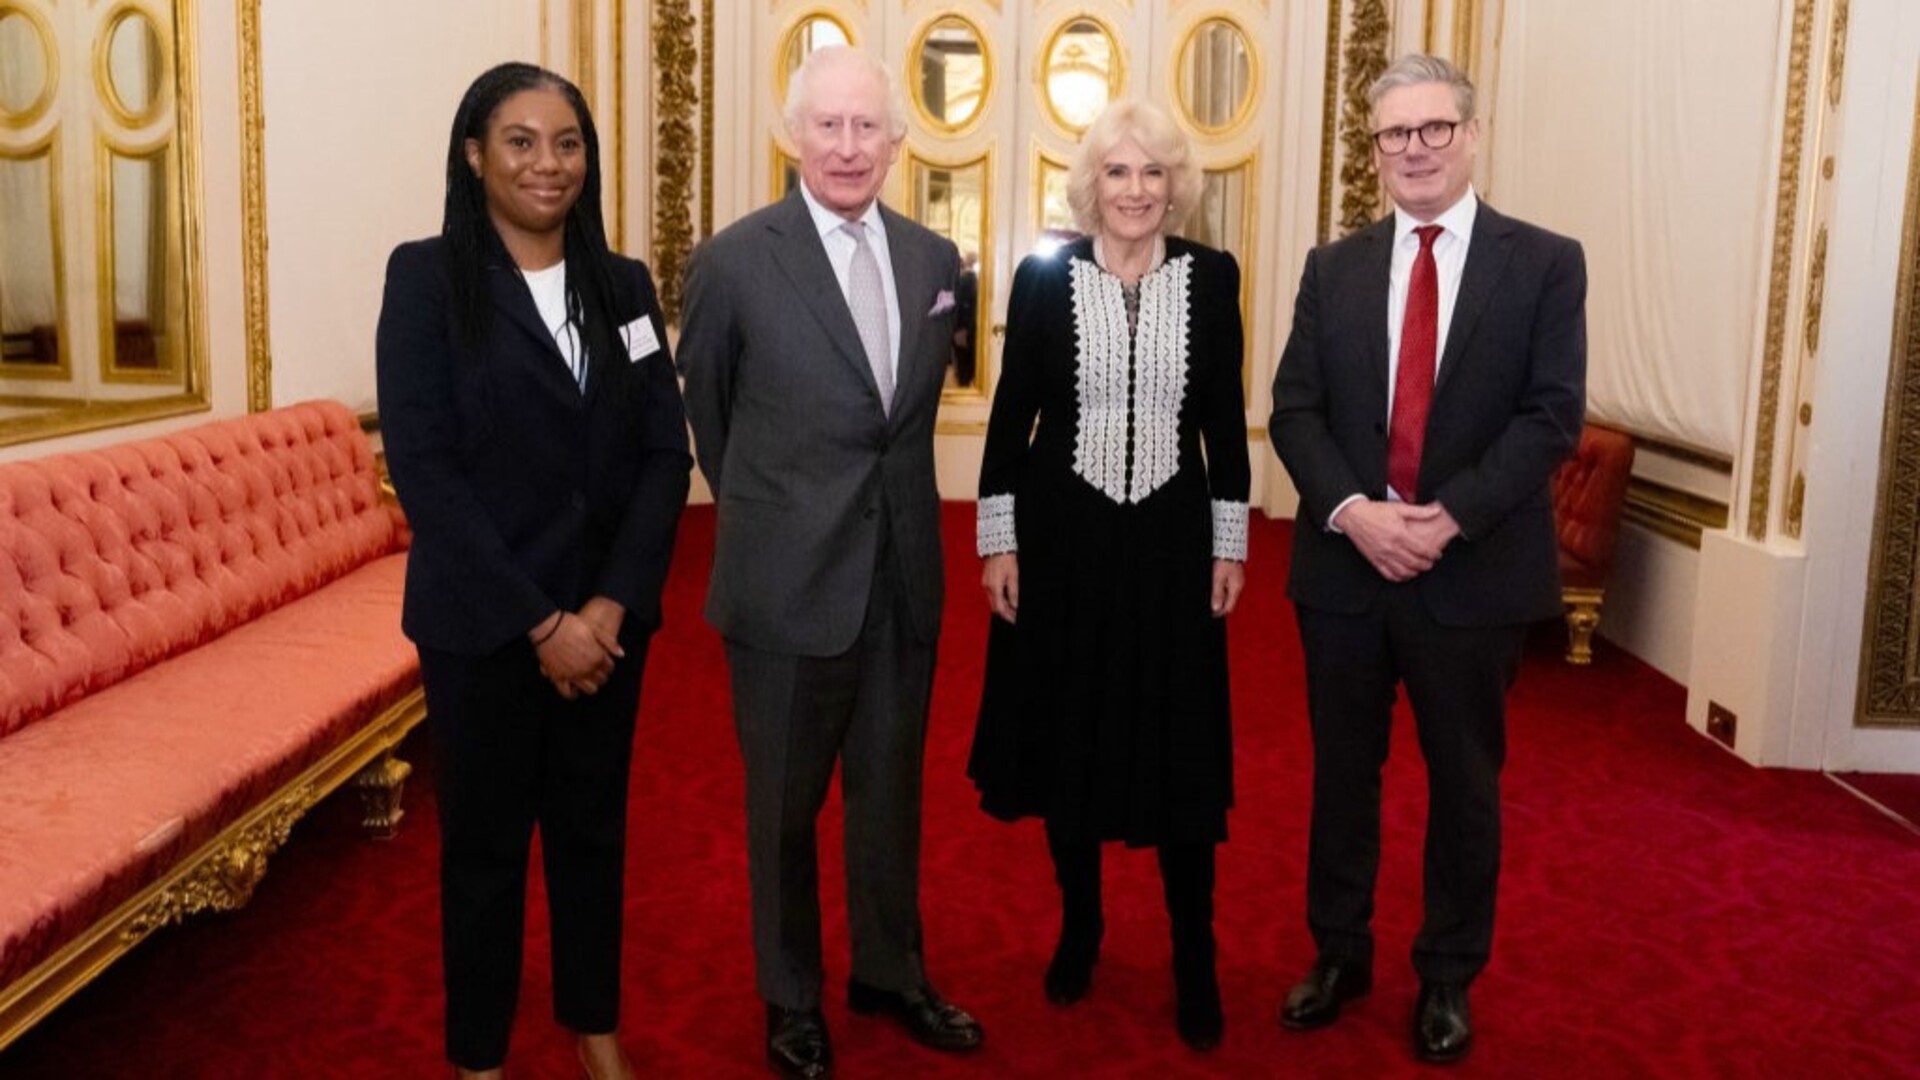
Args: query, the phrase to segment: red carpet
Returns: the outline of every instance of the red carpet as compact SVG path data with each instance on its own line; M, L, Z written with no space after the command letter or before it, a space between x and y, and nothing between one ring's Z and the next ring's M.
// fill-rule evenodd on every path
M1920 839L1817 774L1751 770L1684 727L1683 689L1603 644L1591 669L1561 664L1559 636L1544 627L1512 703L1506 867L1494 964L1473 991L1479 1044L1457 1075L1481 1077L1920 1077ZM1111 852L1107 941L1091 997L1068 1011L1045 1005L1038 985L1055 927L1054 895L1038 827L1006 827L979 814L963 772L982 660L986 616L971 550L971 505L949 507L950 600L927 763L924 901L930 970L942 991L979 1014L990 1032L980 1055L959 1061L921 1050L879 1021L850 1016L835 995L827 1010L843 1077L1290 1076L1374 1077L1416 1072L1405 1035L1415 984L1404 957L1417 922L1423 774L1405 718L1390 771L1375 991L1334 1028L1304 1035L1281 1031L1274 1019L1279 998L1312 958L1301 910L1309 763L1295 627L1281 592L1288 526L1255 519L1250 594L1232 626L1239 799L1221 861L1218 907L1227 1040L1212 1056L1188 1053L1173 1034L1165 920L1150 852ZM441 1077L434 812L421 746L404 834L391 845L360 840L350 802L329 803L300 826L244 912L198 919L156 935L0 1058L4 1077ZM718 639L698 618L713 527L709 510L689 513L668 600L669 627L654 644L636 752L625 1034L646 1075L761 1077L762 1012L751 988L740 784ZM518 1077L576 1077L569 1041L550 1024L544 914L536 904L513 1063ZM846 974L836 828L827 855L830 983Z
M1899 818L1916 831L1920 831L1920 774L1883 774L1847 772L1833 774L1834 779L1876 803L1889 813Z

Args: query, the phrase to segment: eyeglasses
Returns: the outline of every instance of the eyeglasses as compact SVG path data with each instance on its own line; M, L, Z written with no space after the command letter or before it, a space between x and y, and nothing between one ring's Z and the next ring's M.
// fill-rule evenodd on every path
M1431 120L1413 128L1401 126L1386 128L1372 133L1372 138L1380 152L1386 155L1396 155L1404 152L1409 146L1413 135L1417 131L1421 143L1429 149L1437 150L1449 147L1455 136L1456 128L1465 121Z

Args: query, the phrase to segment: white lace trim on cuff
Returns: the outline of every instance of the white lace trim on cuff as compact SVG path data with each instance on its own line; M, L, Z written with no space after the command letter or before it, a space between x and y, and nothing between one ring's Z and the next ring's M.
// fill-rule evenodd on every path
M1212 519L1212 555L1216 559L1244 562L1247 558L1249 503L1245 502L1214 499L1211 503Z
M1007 494L979 498L977 509L977 554L983 558L998 554L1016 552L1018 548L1014 517L1015 495ZM1244 514L1242 532L1244 537Z

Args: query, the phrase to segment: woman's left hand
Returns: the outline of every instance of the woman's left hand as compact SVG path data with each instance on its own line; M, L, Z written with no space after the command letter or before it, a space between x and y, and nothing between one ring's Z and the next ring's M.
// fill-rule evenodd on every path
M1211 607L1214 617L1223 617L1232 613L1244 588L1245 578L1244 564L1234 560L1215 559L1213 565Z

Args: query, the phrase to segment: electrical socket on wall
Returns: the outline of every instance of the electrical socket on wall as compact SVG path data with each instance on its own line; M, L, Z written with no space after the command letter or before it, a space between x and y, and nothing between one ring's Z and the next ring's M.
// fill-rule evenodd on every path
M1709 701L1706 722L1706 733L1730 749L1734 748L1737 728L1737 716L1730 710L1717 702Z

